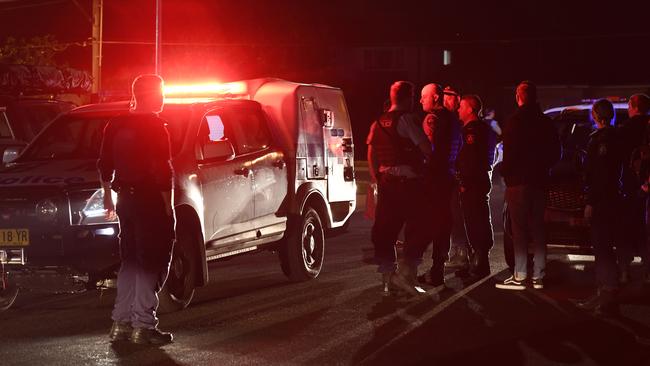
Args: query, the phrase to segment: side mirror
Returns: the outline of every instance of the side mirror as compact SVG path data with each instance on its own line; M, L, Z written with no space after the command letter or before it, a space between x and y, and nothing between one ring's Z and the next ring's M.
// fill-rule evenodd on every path
M235 154L233 146L230 141L226 140L222 140L216 141L209 142L202 146L203 160L223 160L225 161L234 158Z
M14 146L12 147L7 147L4 151L2 161L3 165L6 164L10 163L16 160L16 159L22 151L24 147Z
M334 115L333 111L326 109L318 109L319 118L320 122L321 125L326 128L330 128L333 127L334 123Z

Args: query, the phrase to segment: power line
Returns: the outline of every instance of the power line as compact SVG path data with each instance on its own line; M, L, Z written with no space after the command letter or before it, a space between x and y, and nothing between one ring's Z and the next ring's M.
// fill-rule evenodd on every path
M0 8L0 12L4 12L8 11L32 8L51 5L67 2L69 0L48 0L50 1L45 1L38 3L20 5L14 6L2 7Z

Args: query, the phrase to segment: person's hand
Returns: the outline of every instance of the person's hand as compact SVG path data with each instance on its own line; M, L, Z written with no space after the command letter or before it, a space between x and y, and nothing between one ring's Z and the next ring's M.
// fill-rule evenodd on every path
M649 187L649 183L647 182L646 182L642 185L641 186L641 190L646 193L648 193L650 189Z
M117 216L114 203L112 199L112 195L110 190L108 191L104 191L103 200L103 204L105 211L106 209L105 217L108 221L112 221L116 220Z
M591 221L593 214L593 207L590 205L586 205L585 208L584 213L584 217L588 222Z

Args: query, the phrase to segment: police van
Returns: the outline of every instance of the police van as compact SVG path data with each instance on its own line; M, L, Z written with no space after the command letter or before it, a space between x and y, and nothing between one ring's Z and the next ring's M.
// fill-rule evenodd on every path
M281 270L292 282L316 278L322 270L325 257L325 232L345 226L356 207L356 191L352 129L343 92L338 88L317 84L304 84L269 78L219 84L169 85L165 87L166 102L161 117L167 121L176 178L174 194L177 234L169 276L161 295L161 307L168 311L186 307L192 299L195 288L208 282L208 262L248 252L270 250L278 252ZM81 106L61 116L48 125L17 158L0 171L0 256L10 283L28 287L34 280L33 274L56 276L69 283L81 280L86 286L93 287L114 276L119 265L117 221L107 221L96 166L104 126L112 117L129 112L129 101Z

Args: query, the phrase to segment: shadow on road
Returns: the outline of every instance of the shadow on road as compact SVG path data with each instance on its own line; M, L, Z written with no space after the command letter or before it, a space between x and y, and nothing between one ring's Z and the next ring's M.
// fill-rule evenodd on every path
M647 292L635 284L628 286L624 300L625 315L617 318L597 318L575 308L567 296L579 293L589 294L594 276L591 268L569 276L563 272L572 270L566 263L550 262L548 268L548 290L507 291L495 289L494 283L510 274L504 271L463 294L462 289L472 283L461 283L460 287L441 292L438 299L431 298L410 305L392 300L383 300L370 310L367 318L372 321L384 317L391 318L377 325L372 339L359 349L353 359L355 364L383 365L422 364L430 365L501 364L513 365L536 364L599 364L641 365L650 362L650 328L632 318L635 310L646 315L650 309L650 299ZM445 300L457 295L452 304L445 304Z

